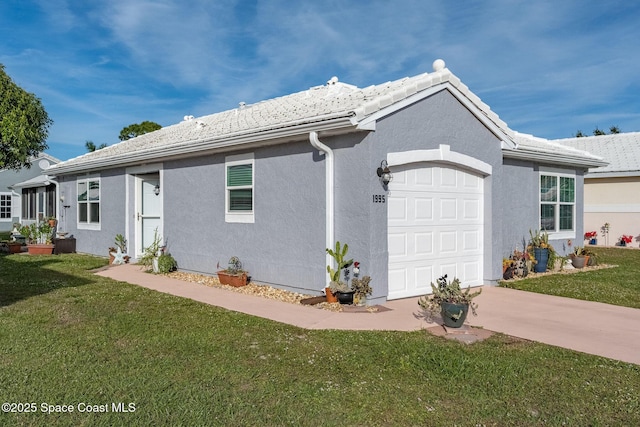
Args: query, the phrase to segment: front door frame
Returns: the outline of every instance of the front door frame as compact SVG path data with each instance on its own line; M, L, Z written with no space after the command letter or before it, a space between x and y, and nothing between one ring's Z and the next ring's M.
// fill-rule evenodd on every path
M126 218L125 233L129 242L132 242L128 246L129 255L137 259L143 254L142 233L142 222L138 214L141 212L141 206L142 196L141 187L144 177L153 174L157 174L159 182L160 192L158 196L160 199L160 219L158 228L158 232L161 237L163 236L164 215L163 190L163 163L157 163L127 168L126 172L127 176L126 195L127 202L126 207Z

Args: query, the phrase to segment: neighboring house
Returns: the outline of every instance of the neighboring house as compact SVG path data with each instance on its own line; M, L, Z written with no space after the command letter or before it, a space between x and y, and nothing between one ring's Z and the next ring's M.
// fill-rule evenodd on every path
M218 263L224 267L231 256L238 256L255 281L292 289L317 292L328 282L326 266L331 260L324 251L338 240L349 245L349 256L361 263L361 274L372 276L373 302L418 295L431 291L429 285L443 274L459 277L465 286L495 283L502 275L502 260L541 226L540 213L559 252L566 250L566 240L582 236L583 174L588 168L606 164L600 158L577 150L523 136L516 142L514 132L438 60L432 72L361 89L332 79L327 84L296 93L196 119L187 115L185 121L55 165L47 172L57 177L61 194L70 202L68 231L77 237L77 251L106 256L116 234L121 233L128 239L130 256L138 257L157 229L182 270L214 274ZM388 165L393 180L385 187L376 172Z
M617 243L622 235L630 235L634 237L633 246L638 246L640 241L640 132L635 132L556 140L560 144L587 151L603 158L610 163L606 166L591 168L585 175L585 191L584 224L585 231L598 231L598 244L605 245L613 245ZM608 243L601 232L605 223L610 223Z
M39 217L57 216L57 199L55 195L56 189L54 184L48 180L43 171L52 165L57 164L60 160L43 153L37 157L30 160L31 167L18 170L4 169L0 170L0 231L11 231L14 223L29 223L34 221Z

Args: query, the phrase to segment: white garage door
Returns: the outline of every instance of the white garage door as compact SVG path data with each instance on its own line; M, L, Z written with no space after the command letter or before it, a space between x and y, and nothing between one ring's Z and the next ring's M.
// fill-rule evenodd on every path
M450 280L457 276L462 282L463 287L482 285L483 235L483 180L481 176L448 166L422 163L393 168L393 179L389 185L388 209L389 290L388 300L421 295L431 292L431 283L445 273Z

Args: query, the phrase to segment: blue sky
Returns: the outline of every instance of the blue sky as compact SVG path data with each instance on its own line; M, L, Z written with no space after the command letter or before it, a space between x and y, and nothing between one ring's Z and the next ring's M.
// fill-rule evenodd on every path
M625 132L640 131L640 1L550 0L522 1L512 0L460 1L410 0L377 1L339 0L186 0L1 0L0 5L0 61L15 82L40 98L54 123L50 130L48 153L63 160L85 153L84 142L115 144L122 127L148 120L165 126L180 122L185 115L200 116L234 108L242 101L250 103L322 85L335 74L341 81L362 87L432 71L432 62L438 58L513 129L545 138L571 137L579 129L588 134L597 126L604 130L615 124Z

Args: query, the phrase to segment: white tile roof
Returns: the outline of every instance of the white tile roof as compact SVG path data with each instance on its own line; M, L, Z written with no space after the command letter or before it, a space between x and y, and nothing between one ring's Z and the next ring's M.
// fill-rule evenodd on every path
M484 123L510 147L514 147L514 132L485 104L445 67L443 61L437 59L434 63L434 72L362 88L338 82L336 77L329 80L326 85L314 87L304 91L248 105L241 104L238 108L197 118L186 116L184 121L158 130L66 161L52 167L48 173L64 173L138 163L175 155L187 155L204 151L219 150L229 146L247 143L259 143L269 139L300 137L312 130L326 130L343 128L352 132L368 118L384 115L446 87L452 88L458 98L474 107L477 112L485 118Z
M605 166L590 169L588 176L640 176L640 132L635 132L631 133L625 133L554 140L559 144L586 151L604 158L609 164Z

